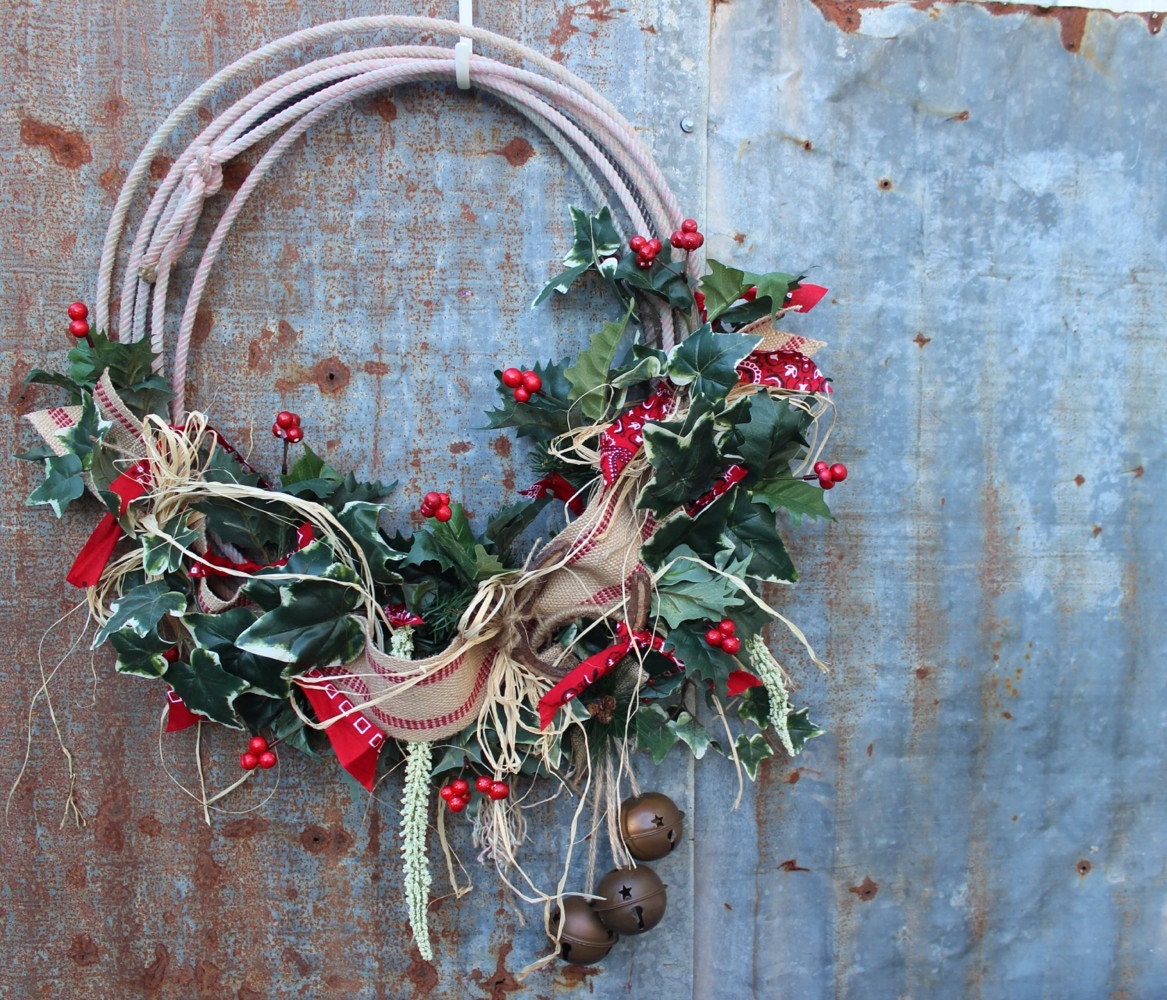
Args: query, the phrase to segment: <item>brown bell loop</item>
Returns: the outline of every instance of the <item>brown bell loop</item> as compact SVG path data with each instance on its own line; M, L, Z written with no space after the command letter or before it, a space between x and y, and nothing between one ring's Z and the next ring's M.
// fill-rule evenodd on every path
M676 848L681 839L684 814L668 796L658 792L648 792L625 800L621 805L620 816L620 827L623 841L633 858L639 861L653 861L664 857Z
M550 920L550 935L552 939L559 938L560 957L573 964L585 965L599 961L605 957L618 940L618 935L612 930L605 926L588 902L578 897L565 897L552 913Z
M655 927L664 916L667 903L666 886L651 869L642 866L634 868L620 868L610 871L599 883L596 892L601 898L593 904L595 911L606 926L621 934L640 934Z

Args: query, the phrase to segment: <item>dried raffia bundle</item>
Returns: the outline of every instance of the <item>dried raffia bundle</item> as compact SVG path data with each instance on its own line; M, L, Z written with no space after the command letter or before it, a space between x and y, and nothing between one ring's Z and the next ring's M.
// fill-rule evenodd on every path
M443 847L448 819L467 812L476 846L518 896L541 907L556 947L605 954L616 934L644 931L664 914L664 884L633 860L668 856L683 816L665 796L641 796L628 766L631 750L646 750L658 764L679 741L700 758L711 748L728 755L749 778L776 748L795 755L818 730L790 701L786 678L761 636L777 617L818 662L802 633L761 599L761 585L796 579L776 518L829 517L821 492L847 477L844 466L823 461L830 387L812 357L824 345L778 330L777 319L811 309L826 291L789 272L749 273L702 258L703 234L680 209L648 152L618 111L562 66L481 28L422 18L374 17L329 24L279 40L229 66L184 101L150 140L126 180L105 240L93 312L76 302L68 310L74 343L65 372L35 371L29 380L66 389L69 401L28 417L44 440L45 478L29 499L61 512L88 491L107 509L67 578L86 591L99 648L112 647L116 670L162 682L169 731L213 724L244 732L240 783L260 778L282 747L330 746L342 767L370 791L387 762L405 761L401 829L407 907L423 955L429 956L427 831L435 819ZM402 83L449 80L484 90L534 123L577 171L596 206L570 209L574 238L560 272L535 297L535 308L592 272L612 298L612 316L573 359L496 371L500 403L487 419L526 440L539 480L513 503L474 526L457 500L438 489L416 499L426 523L411 534L396 533L389 484L357 481L309 448L299 415L282 410L271 428L285 446L280 476L253 469L201 413L185 411L184 393L194 320L213 264L248 197L309 126L355 99ZM522 867L526 804L564 791L577 797L569 844L589 811L593 832L606 824L614 870L591 908L598 837L592 837L586 885L574 895L557 888L538 887ZM113 274L129 213L157 154L222 89L314 44L331 53L275 74L229 105L182 151L144 209L115 298ZM184 302L173 302L172 276L208 206L219 211ZM461 42L344 48L354 34L371 29ZM261 143L263 152L237 192L221 194L223 167ZM549 542L523 544L524 532L554 500L562 518ZM469 53L473 42L501 58Z

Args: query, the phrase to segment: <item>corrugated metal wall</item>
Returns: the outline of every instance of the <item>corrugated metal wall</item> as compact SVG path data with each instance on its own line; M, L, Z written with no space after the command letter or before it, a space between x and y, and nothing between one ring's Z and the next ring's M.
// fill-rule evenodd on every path
M842 418L832 450L853 475L832 497L839 521L792 538L805 578L781 600L834 667L824 680L776 640L829 733L794 764L772 763L736 814L729 765L705 760L696 775L676 751L654 778L689 810L691 840L658 869L671 888L667 922L594 969L555 968L519 985L512 976L543 947L537 921L522 922L490 874L473 868L474 894L435 905L437 962L431 967L409 948L399 889L392 783L376 804L339 783L334 768L284 756L277 797L242 799L209 827L157 764L157 691L75 652L52 684L60 729L78 764L75 793L87 826L58 828L69 780L43 703L34 714L30 769L11 803L0 903L4 997L371 997L556 996L1149 998L1167 996L1164 793L1164 403L1167 212L1162 94L1167 68L1161 17L953 4L651 0L479 4L478 22L562 58L639 123L683 200L706 224L713 256L753 267L805 267L833 293L799 328L827 340ZM562 354L598 319L588 302L531 312L525 306L563 244L565 205L583 197L541 137L481 97L410 88L358 106L312 134L245 216L213 281L193 399L274 463L264 415L289 404L338 465L401 480L403 501L440 482L482 512L528 478L519 448L478 426L497 363ZM326 18L378 12L454 14L452 3L6 3L3 13L1 324L7 453L30 443L17 416L43 395L19 389L21 376L64 349L63 304L92 294L100 238L122 174L157 121L213 70L264 41ZM0 457L10 498L4 520L0 774L8 784L20 769L41 634L73 604L62 577L94 514L52 518L21 506L32 472ZM208 738L211 782L231 776L238 742L222 732ZM180 781L194 782L189 733L166 737L166 759ZM551 865L563 846L552 815L533 854ZM49 670L70 645L66 626L42 644Z

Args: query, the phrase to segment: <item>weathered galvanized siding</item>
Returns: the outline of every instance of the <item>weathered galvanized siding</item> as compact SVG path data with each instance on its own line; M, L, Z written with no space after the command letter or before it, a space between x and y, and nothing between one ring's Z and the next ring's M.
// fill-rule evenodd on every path
M44 705L35 712L29 773L12 800L0 897L0 996L330 997L595 996L1149 998L1167 995L1163 737L1165 485L1163 300L1167 289L1167 148L1161 111L1167 59L1158 16L1006 7L746 0L695 2L480 3L478 22L563 58L640 124L683 200L706 224L712 255L750 266L808 267L833 293L799 328L826 339L842 417L831 449L853 474L832 496L838 522L792 533L804 580L779 598L833 666L822 679L776 634L778 648L830 732L793 764L773 763L737 813L730 767L708 760L695 772L676 753L654 778L689 811L692 840L658 869L670 886L670 912L656 933L622 943L600 970L555 969L518 986L512 975L542 947L536 919L523 925L490 874L473 868L474 894L435 905L436 964L409 950L399 890L393 778L373 805L338 781L334 766L284 757L277 798L242 798L209 828L157 765L157 692L75 652L52 684L63 736L78 760L77 796L86 827L57 829L69 782ZM338 465L400 479L403 507L433 482L486 509L528 479L520 449L478 427L496 363L565 353L601 315L598 303L525 308L564 240L564 206L582 195L538 134L486 100L439 89L408 89L362 104L313 132L245 214L213 282L191 399L273 462L264 414L289 404ZM122 173L163 114L217 68L262 42L326 18L378 12L453 14L455 3L69 3L5 4L0 132L5 239L0 244L5 452L29 443L16 418L43 394L20 392L19 378L63 349L63 304L91 294L101 235ZM3 527L1 776L13 781L24 755L24 712L39 683L37 641L74 600L62 578L94 515L51 516L19 507L32 472L0 456L11 499ZM212 782L231 776L238 742L221 732L208 738ZM165 738L169 767L191 785L190 733ZM550 831L533 849L545 871L563 846ZM67 627L43 643L49 670L69 646Z

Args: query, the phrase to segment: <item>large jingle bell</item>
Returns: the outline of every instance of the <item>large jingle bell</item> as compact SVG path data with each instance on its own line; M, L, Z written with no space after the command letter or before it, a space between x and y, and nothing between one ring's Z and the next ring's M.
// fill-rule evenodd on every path
M560 956L570 963L583 965L596 962L604 958L618 939L617 935L602 923L588 902L578 897L566 897L552 912L550 920L550 935L553 940L558 936L560 945Z
M634 868L621 868L610 871L600 882L596 891L602 898L593 904L596 912L607 927L622 934L638 934L655 927L663 917L666 907L666 886L651 869L643 866Z
M625 800L621 805L620 816L620 826L622 838L631 855L639 861L652 861L663 857L675 849L680 841L684 814L668 796L658 792L648 792Z

